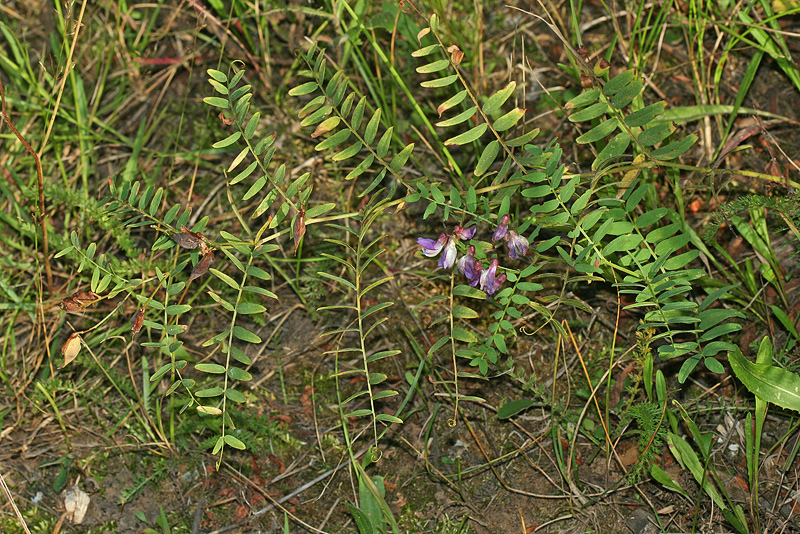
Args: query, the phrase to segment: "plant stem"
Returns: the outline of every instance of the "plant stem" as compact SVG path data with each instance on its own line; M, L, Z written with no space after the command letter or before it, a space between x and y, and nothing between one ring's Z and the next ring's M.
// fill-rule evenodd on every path
M38 190L39 197L38 201L39 217L39 223L42 229L42 238L44 261L47 283L47 291L52 293L53 287L53 280L52 271L50 263L47 224L47 218L45 210L45 205L43 175L42 167L40 158L38 154L15 127L8 116L6 109L6 101L2 82L0 79L0 116L5 124L10 128L17 138L34 158L36 166Z

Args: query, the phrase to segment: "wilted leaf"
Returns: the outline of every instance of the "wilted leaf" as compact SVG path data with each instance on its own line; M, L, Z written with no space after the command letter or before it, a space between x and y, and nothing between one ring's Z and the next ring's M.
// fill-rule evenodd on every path
M340 117L334 116L323 121L319 124L315 130L311 135L312 138L316 138L322 135L331 131L338 126L341 121Z
M294 244L294 252L296 256L301 239L305 235L306 228L304 220L305 214L305 210L301 209L295 220L293 228Z
M142 328L144 315L144 310L140 309L135 312L130 321L131 325L131 330L135 336Z
M228 126L232 124L233 124L234 120L233 118L226 116L225 111L221 111L218 116L224 125Z
M80 351L81 347L81 340L78 333L72 333L70 336L62 346L61 351L65 359L62 368L63 368L73 361Z
M213 261L213 251L208 251L205 255L202 260L197 263L193 269L189 277L189 281L194 280L204 275L208 270L210 266Z
M419 31L417 35L417 38L421 45L421 42L422 38L430 32L430 28L426 27Z

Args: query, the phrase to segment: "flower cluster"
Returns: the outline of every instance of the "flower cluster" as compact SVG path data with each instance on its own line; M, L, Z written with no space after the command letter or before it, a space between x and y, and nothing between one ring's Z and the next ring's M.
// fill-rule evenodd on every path
M529 247L529 241L524 237L519 235L514 231L508 228L510 218L507 213L501 217L498 225L492 237L492 241L496 241L502 239L506 240L510 258L516 259L526 254Z
M457 253L456 240L468 240L472 238L476 232L478 228L463 228L459 225L455 226L453 234L449 236L445 233L442 233L437 240L426 238L419 238L418 242L423 248L423 254L428 257L434 257L444 249L444 252L439 260L438 265L445 269L450 269L454 265Z
M470 244L466 254L456 261L458 240L467 241L475 235L476 227L466 228L456 225L452 234L442 233L437 240L426 238L418 238L418 244L422 246L422 253L427 257L434 257L443 251L438 263L441 268L449 269L456 265L458 269L468 280L470 286L479 288L486 293L487 297L495 293L507 278L506 273L496 274L500 262L496 257L490 261L488 267L484 269L481 261L475 258L475 246ZM509 215L503 215L500 219L492 237L493 242L504 238L507 244L509 257L518 258L526 254L530 245L527 239L508 228L510 220Z

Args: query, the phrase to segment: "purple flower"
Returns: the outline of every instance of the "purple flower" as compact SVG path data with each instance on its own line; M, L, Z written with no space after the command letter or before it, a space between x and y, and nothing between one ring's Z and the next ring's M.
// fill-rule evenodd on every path
M486 292L487 298L499 289L500 285L506 281L507 277L505 273L496 276L496 270L499 263L496 258L491 261L489 268L481 273L480 278L480 289Z
M426 238L418 238L417 243L423 247L423 255L430 257L436 256L443 248L448 237L445 233L442 233L437 240Z
M463 256L458 260L457 265L459 270L470 282L473 280L475 272L474 265L475 267L475 257L474 259L475 247L470 244L467 254Z
M505 237L508 231L508 225L510 221L510 216L507 214L502 216L498 222L498 225L492 237L492 241L496 241Z
M438 265L443 268L448 269L452 268L455 263L457 254L457 240L465 241L471 239L477 231L477 227L466 228L456 225L452 235L448 236L446 233L442 233L437 240L426 238L418 238L417 242L423 248L422 253L428 257L433 257L443 251L442 255L439 260ZM459 262L459 269L463 271Z
M488 268L480 274L480 289L486 292L487 296L492 294L494 292L494 288L496 272L499 262L496 258L492 259Z
M463 228L457 225L455 227L453 235L458 238L462 240L468 240L472 238L475 234L477 230L477 227Z
M472 287L476 287L480 284L482 269L482 265L479 260L475 260L473 264L472 271L472 275L469 285Z
M459 270L468 280L470 286L477 287L481 279L482 265L480 261L475 259L474 255L475 251L475 247L471 245L466 255L459 259L457 265Z
M518 234L510 229L505 237L510 257L515 259L525 255L527 253L529 246L528 240L523 236L518 235Z
M506 273L502 273L495 278L493 287L491 293L487 292L487 297L497 291L502 284L506 281L507 277Z
M455 263L457 252L456 241L454 236L450 236L447 240L443 253L439 260L438 265L444 269L448 269L452 268Z

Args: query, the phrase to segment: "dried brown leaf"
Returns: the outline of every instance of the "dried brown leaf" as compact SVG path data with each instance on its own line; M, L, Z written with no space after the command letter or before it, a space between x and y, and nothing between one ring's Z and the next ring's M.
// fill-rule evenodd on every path
M333 130L339 125L341 121L339 117L333 116L325 120L318 124L315 130L310 136L315 139L322 135L327 133Z
M234 119L231 117L226 116L225 111L221 111L218 116L224 125L228 126L234 123Z
M784 177L784 174L780 166L775 158L772 158L770 162L766 165L766 173L776 177Z
M421 44L421 39L431 31L429 27L426 27L424 28L418 32L417 37L419 43Z
M69 297L64 298L61 303L61 308L70 313L77 313L83 311L84 308L95 303L100 300L100 296L92 291L86 292L77 292Z
M78 333L72 333L70 336L62 346L61 351L64 356L64 363L61 368L65 367L75 359L81 349L81 339Z
M65 516L67 520L74 524L81 524L85 517L91 499L89 495L80 489L77 485L70 487L65 491L64 498L64 502Z

